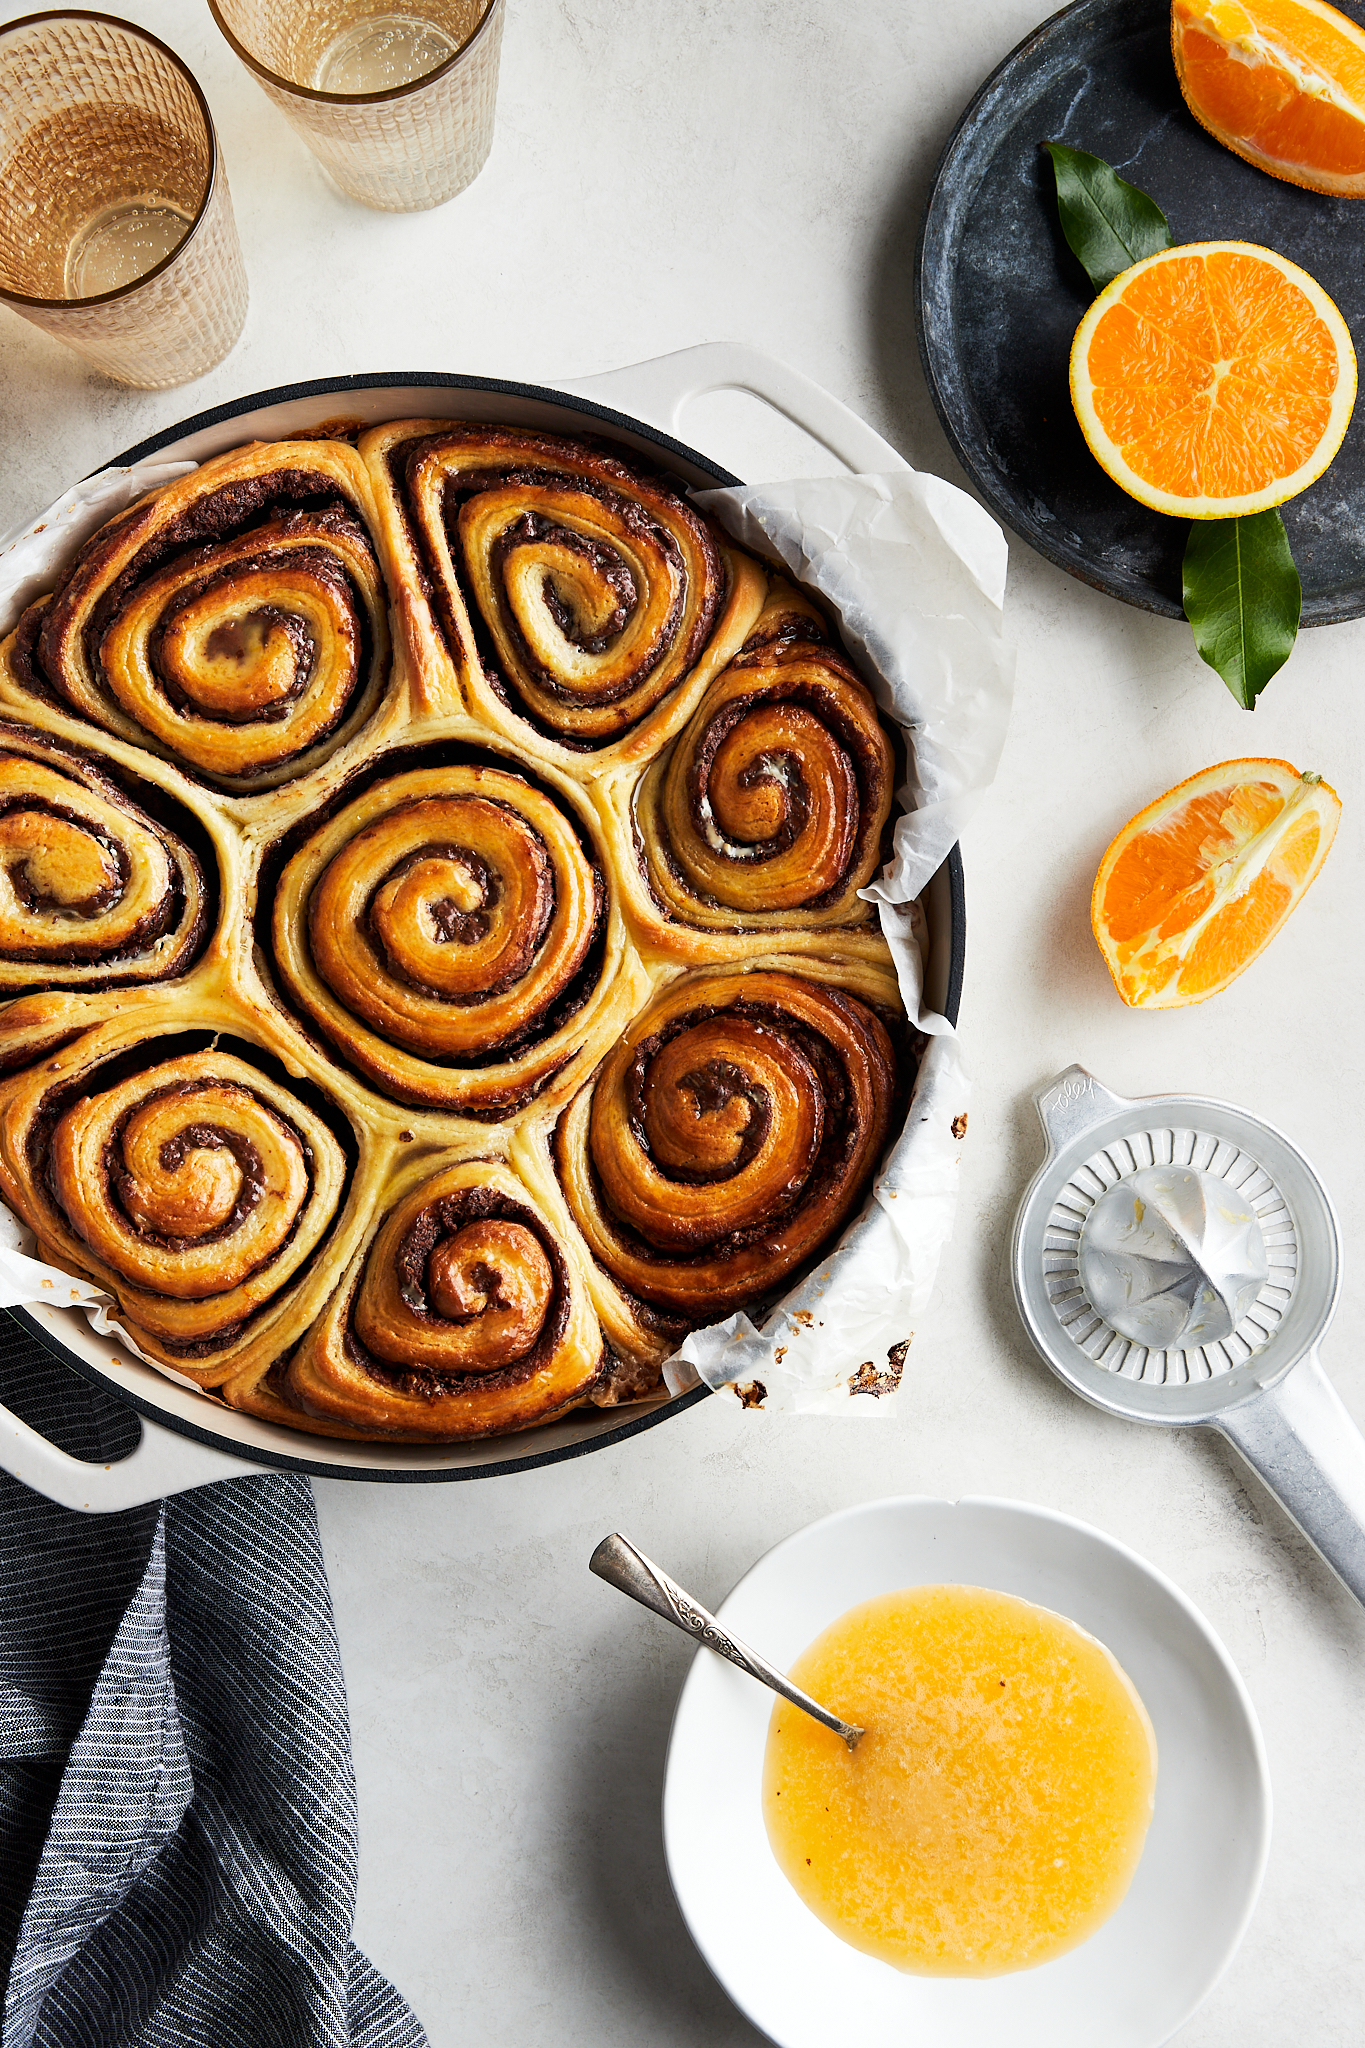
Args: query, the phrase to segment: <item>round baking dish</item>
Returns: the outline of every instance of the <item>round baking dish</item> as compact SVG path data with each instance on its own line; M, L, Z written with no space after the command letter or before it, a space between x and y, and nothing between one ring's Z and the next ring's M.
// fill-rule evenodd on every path
M119 1466L93 1469L72 1461L9 1417L5 1466L39 1490L69 1505L102 1512L244 1471L277 1468L330 1478L397 1482L457 1480L521 1472L619 1443L692 1406L710 1390L703 1387L614 1410L582 1409L526 1434L441 1447L315 1440L213 1402L213 1397L165 1378L93 1328L79 1310L42 1306L8 1311L33 1337L83 1377L108 1389L181 1442L144 1428L142 1446ZM114 458L117 464L184 458L201 461L252 438L279 439L341 417L372 423L412 416L459 417L568 432L597 428L698 488L734 485L741 480L714 461L645 421L578 393L493 379L423 372L342 376L258 392L177 423ZM855 468L904 468L903 459L818 387L751 352L698 349L592 381L606 395L622 394L671 420L687 397L704 388L738 387L758 394ZM930 1003L956 1024L965 962L965 898L961 857L956 846L924 892L930 944L926 986Z

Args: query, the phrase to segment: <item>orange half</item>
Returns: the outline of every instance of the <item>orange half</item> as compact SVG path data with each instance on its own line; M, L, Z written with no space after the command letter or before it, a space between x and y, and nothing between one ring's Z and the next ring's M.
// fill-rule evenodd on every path
M1091 924L1120 996L1130 1006L1153 1008L1182 1006L1204 1000L1228 985L1264 950L1320 871L1335 835L1342 804L1328 784L1277 759L1240 759L1215 765L1188 779L1139 812L1113 840L1100 865L1092 895Z
M1365 31L1324 0L1173 0L1171 15L1172 50L1180 88L1195 118L1228 149L1274 176L1327 194L1365 197Z
M1303 269L1273 251L1238 242L1183 244L1148 257L1117 276L1092 304L1075 334L1070 370L1073 405L1089 447L1105 471L1130 495L1159 512L1196 519L1237 517L1269 508L1307 488L1332 461L1349 423L1356 391L1356 361L1347 325L1332 299Z

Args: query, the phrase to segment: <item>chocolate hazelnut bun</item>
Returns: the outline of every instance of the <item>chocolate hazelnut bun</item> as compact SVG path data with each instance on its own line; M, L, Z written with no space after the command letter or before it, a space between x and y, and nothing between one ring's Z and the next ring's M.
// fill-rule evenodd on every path
M554 798L517 775L490 768L451 766L381 778L306 840L284 869L275 898L272 941L280 982L347 1060L395 1101L461 1109L475 1116L503 1116L523 1106L588 1051L594 1060L619 1029L619 930L608 946L609 896L600 858L571 802Z
M427 419L231 450L120 513L86 543L0 647L0 1192L52 1263L103 1288L130 1344L223 1404L315 1436L437 1445L532 1428L578 1407L662 1398L661 1366L689 1331L743 1308L756 1320L832 1249L868 1194L907 1100L916 1062L889 952L863 891L887 856L899 742L820 606L726 536L678 483L623 446L480 422Z
M160 982L184 973L202 948L210 920L211 895L199 857L169 825L161 823L124 792L95 759L20 725L0 721L0 996L51 988L90 988Z
M863 1198L890 1135L897 1066L891 1038L874 1009L854 995L795 973L757 964L748 971L683 975L638 1016L557 1124L553 1153L565 1200L596 1264L622 1294L694 1326L741 1306L772 1302L789 1276L830 1242Z
M638 867L628 882L633 910L658 944L685 960L736 958L790 944L818 952L836 935L857 954L878 958L881 944L873 906L858 896L882 865L894 787L894 753L870 691L835 647L814 609L792 607L792 594L778 588L745 647L710 684L683 731L652 764L631 796Z
M496 1162L478 1159L448 1167L418 1183L374 1223L333 1297L288 1360L262 1374L258 1368L224 1388L229 1402L309 1430L420 1441L452 1441L532 1427L580 1403L604 1375L605 1347L579 1262L563 1244L514 1173Z
M107 1288L130 1335L151 1356L209 1385L220 1382L225 1361L284 1342L289 1301L336 1219L346 1178L346 1157L328 1125L313 1109L254 1065L217 1048L167 1057L154 1039L127 1048L116 1028L90 1032L37 1069L8 1081L0 1092L0 1187L35 1232L44 1257Z
M656 472L604 444L498 427L436 421L407 421L376 429L361 439L395 554L412 579L413 601L405 612L410 660L429 703L460 705L502 732L539 740L543 758L592 761L597 771L648 754L679 722L712 674L740 645L763 604L763 573Z
M7 652L4 692L15 705L43 698L135 744L150 746L215 787L247 793L304 774L373 714L389 676L387 596L376 540L368 474L351 447L303 442L256 444L215 459L112 520L82 549L51 595L26 612Z

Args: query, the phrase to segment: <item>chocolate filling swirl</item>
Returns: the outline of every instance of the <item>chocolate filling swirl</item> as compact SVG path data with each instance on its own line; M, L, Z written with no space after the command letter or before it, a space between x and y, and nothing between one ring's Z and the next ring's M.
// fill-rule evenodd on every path
M556 1132L556 1157L565 1197L598 1262L629 1294L692 1319L765 1298L839 1227L860 1200L888 1137L895 1075L893 1048L884 1027L867 1005L833 988L784 972L684 976L665 991L608 1056L592 1086L563 1114Z
M276 453L257 445L217 459L103 527L68 569L52 598L30 609L11 653L11 670L23 686L126 738L152 744L198 775L229 788L263 787L310 764L322 744L373 709L387 674L387 602L377 549L368 524L369 481L356 451L338 444L304 451L286 442Z
M506 1165L483 1159L453 1164L414 1184L382 1218L343 1287L272 1385L272 1395L323 1425L414 1440L447 1441L484 1436L540 1423L585 1399L601 1380L605 1362L603 1338L578 1261L519 1177Z
M386 443L386 476L452 655L481 702L508 702L541 732L574 749L606 747L646 718L692 671L713 637L731 588L727 562L708 523L657 475L587 442L454 422L447 430Z
M56 987L94 988L163 980L186 971L203 942L211 904L201 863L184 840L133 802L88 758L24 728L4 724L0 729L0 996Z
M458 1107L478 1116L505 1115L531 1099L580 1048L591 1007L600 994L599 935L606 908L600 870L574 817L550 795L514 775L479 767L416 770L379 780L305 842L284 867L276 895L271 938L282 984L353 1065L401 1101Z
M878 869L893 790L893 756L870 693L833 649L786 636L744 653L713 683L686 729L647 778L638 802L650 882L656 900L679 922L719 931L746 931L813 921L867 924L871 912L857 897Z
M157 1061L154 1040L144 1061L86 1068L101 1034L94 1033L89 1054L79 1042L27 1082L10 1107L11 1126L28 1131L21 1155L6 1144L7 1171L22 1173L21 1197L45 1245L107 1286L142 1345L170 1361L204 1359L236 1343L245 1328L272 1311L303 1270L332 1224L347 1174L344 1157L327 1124L288 1091L233 1055L211 1049Z

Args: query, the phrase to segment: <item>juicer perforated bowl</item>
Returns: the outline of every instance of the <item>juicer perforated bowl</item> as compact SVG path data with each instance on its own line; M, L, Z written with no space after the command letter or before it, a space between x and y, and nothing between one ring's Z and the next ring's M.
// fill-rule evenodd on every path
M1301 1152L1278 1130L1232 1104L1177 1094L1131 1099L1116 1095L1080 1066L1073 1066L1034 1092L1049 1150L1020 1202L1012 1241L1012 1275L1019 1312L1042 1357L1071 1389L1110 1414L1150 1424L1214 1427L1230 1441L1357 1598L1365 1603L1365 1443L1321 1367L1317 1350L1336 1306L1340 1283L1339 1231L1329 1196ZM1155 1168L1191 1169L1212 1192L1225 1184L1233 1207L1253 1214L1265 1249L1266 1276L1252 1302L1222 1334L1182 1348L1158 1349L1122 1332L1097 1306L1081 1275L1087 1222L1103 1197Z

